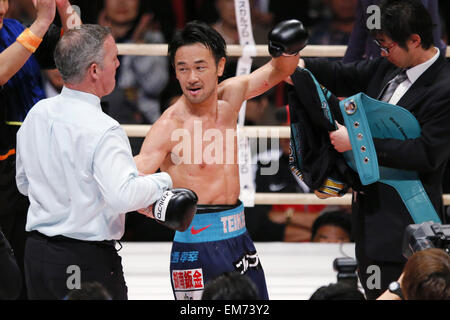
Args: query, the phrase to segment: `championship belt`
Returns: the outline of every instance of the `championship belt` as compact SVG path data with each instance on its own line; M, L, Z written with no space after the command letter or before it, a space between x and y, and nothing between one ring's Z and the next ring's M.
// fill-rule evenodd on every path
M372 138L390 138L403 140L416 138L420 136L421 128L416 118L407 110L399 106L376 100L362 93L359 93L340 102L340 107L353 149L344 153L348 164L357 171L363 185L369 184L377 181L392 186L398 193L416 224L431 221L437 223L441 222L419 178L418 172L391 168L378 165L375 149Z
M323 113L323 118L333 122L332 114L336 117L338 121L342 118L348 132L352 150L342 153L347 165L357 173L361 184L366 185L379 182L392 186L400 196L416 225L430 220L437 223L441 222L419 178L418 173L414 171L390 168L378 165L375 147L372 138L414 139L420 136L421 128L416 118L407 110L401 107L373 99L362 93L357 94L341 101L337 100L326 88L320 86L312 74L308 70L304 69L295 72L306 72L311 78L316 87L317 95L313 94L320 100L320 107ZM301 173L302 163L297 161L290 164ZM300 144L294 131L291 135L291 141L293 145ZM291 159L301 158L301 150L297 149L291 152L296 156ZM293 76L294 85L304 85L295 81ZM343 176L343 183L349 183Z
M288 95L291 133L289 165L292 173L297 180L301 180L320 198L326 198L336 196L340 197L347 193L349 186L357 190L361 186L358 175L347 164L342 154L336 151L330 142L328 132L337 129L334 121L333 114L339 113L339 100L325 88L319 85L307 70L298 68L291 76L295 86L290 88ZM336 112L329 111L333 105ZM342 121L342 117L338 117L338 121Z

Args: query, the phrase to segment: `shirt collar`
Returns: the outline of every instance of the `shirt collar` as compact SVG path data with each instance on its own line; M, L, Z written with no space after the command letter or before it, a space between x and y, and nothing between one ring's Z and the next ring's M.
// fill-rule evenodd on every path
M65 86L62 88L61 95L64 96L69 97L81 100L91 105L93 105L97 107L101 110L100 99L99 97L93 94L81 91L70 89Z
M431 66L438 58L440 54L440 50L439 49L435 47L436 51L436 54L431 58L423 63L409 69L406 72L408 79L411 83L413 83Z

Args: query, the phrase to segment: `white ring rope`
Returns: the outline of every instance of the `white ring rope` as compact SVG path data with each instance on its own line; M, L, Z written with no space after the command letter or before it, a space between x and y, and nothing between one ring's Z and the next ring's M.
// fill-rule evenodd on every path
M117 44L119 55L129 55L152 56L167 56L168 44ZM339 45L307 45L301 52L301 57L343 57L345 53L347 46ZM237 45L227 45L227 55L233 57L242 56L244 46ZM269 57L267 45L256 45L256 57ZM446 57L450 57L450 47L447 47Z
M316 195L312 194L290 193L255 193L255 204L263 205L276 204L306 204L311 205L315 204L319 205L351 205L351 195L347 194L342 197L338 198L319 199ZM287 126L244 126L243 130L245 135L250 138L269 138L275 136L279 138L290 138L290 128ZM151 127L151 125L121 125L124 129L129 137L144 137ZM444 205L450 205L450 193L443 196Z
M243 131L245 135L250 138L269 138L273 137L282 138L290 138L290 127L286 126L244 126ZM147 133L150 129L152 125L121 125L129 137L145 137Z
M347 194L342 197L338 198L319 199L315 194L287 193L255 193L255 204L262 205L283 204L334 205L351 205L351 195ZM117 44L120 55L159 56L167 56L168 44ZM286 126L244 126L244 134L250 138L269 138L275 136L279 138L290 138L290 128ZM343 57L348 46L313 45L309 45L301 51L301 57ZM124 129L129 137L145 137L152 125L121 125ZM227 55L231 57L236 56L241 56L243 52L243 46L237 45L227 45ZM267 45L256 45L256 57L269 57ZM450 194L444 194L443 199L444 205L450 205ZM446 57L450 57L450 47L447 47Z

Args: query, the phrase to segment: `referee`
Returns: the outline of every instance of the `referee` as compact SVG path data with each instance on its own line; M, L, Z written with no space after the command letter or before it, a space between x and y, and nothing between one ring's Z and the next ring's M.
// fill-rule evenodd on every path
M127 299L127 288L123 274L121 259L117 253L115 240L119 240L124 234L125 213L150 206L173 184L167 172L139 177L132 155L128 138L119 123L102 112L99 99L114 90L116 69L119 65L117 47L109 29L98 25L84 25L79 28L66 32L58 43L54 54L55 62L65 84L60 95L40 101L30 110L17 135L17 166L16 180L19 191L30 199L26 228L29 233L25 250L25 279L30 299L63 299L70 289L79 289L83 283L99 282L106 288L113 299Z

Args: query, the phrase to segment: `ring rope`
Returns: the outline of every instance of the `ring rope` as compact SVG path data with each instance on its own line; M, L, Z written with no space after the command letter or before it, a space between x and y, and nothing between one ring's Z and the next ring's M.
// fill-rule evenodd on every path
M283 193L255 193L255 204L260 205L285 204L330 205L351 205L351 194L347 194L342 197L338 198L319 199L315 194ZM168 44L117 44L119 55L158 56L167 56ZM244 134L250 138L269 138L273 137L282 138L290 138L290 128L286 126L244 126ZM309 45L301 51L302 57L343 57L348 46L314 45ZM125 125L122 126L129 137L144 137L150 129L151 125ZM227 45L227 55L231 57L237 56L241 56L243 51L243 46L237 45ZM266 45L256 45L256 57L269 57L269 53ZM450 205L450 194L443 194L443 205ZM446 57L450 57L450 47L447 47Z
M290 127L286 126L244 126L243 129L244 135L250 138L290 138ZM121 125L129 137L145 137L147 133L150 129L152 125Z
M166 56L168 52L168 44L117 44L119 55L128 55L151 56ZM309 45L301 51L301 57L343 57L346 51L347 46L343 45ZM227 45L227 55L233 57L242 56L244 46L237 45ZM267 45L256 45L256 57L270 57L268 50ZM447 47L446 57L450 57L450 47Z
M315 194L311 193L255 193L255 204L262 205L270 205L274 204L287 205L285 204L296 205L304 204L311 205L351 205L352 194L346 194L341 197L334 197L323 199L318 198ZM443 197L443 202L445 206L450 205L450 194L444 194Z

